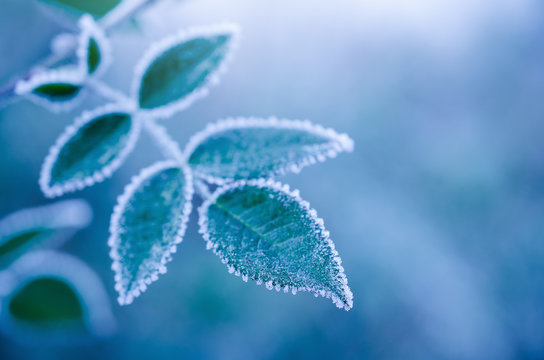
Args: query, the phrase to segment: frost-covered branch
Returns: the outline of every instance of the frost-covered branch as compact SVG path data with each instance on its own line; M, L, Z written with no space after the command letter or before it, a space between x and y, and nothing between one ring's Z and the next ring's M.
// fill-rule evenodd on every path
M21 76L17 76L4 85L0 87L0 108L5 106L15 101L19 98L15 91L17 83L21 80L28 80L36 74L48 68L54 67L72 56L77 47L77 43L74 43L64 51L59 53L53 52L45 58L34 65ZM118 6L110 11L100 22L103 29L107 31L115 27L126 20L130 18L143 9L157 2L159 0L125 0Z

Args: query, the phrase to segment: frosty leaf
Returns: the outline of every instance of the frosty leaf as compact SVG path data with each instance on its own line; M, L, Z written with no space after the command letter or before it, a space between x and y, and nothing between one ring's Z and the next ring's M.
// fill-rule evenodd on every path
M68 111L77 105L79 99L82 92L84 78L80 71L63 69L59 70L53 70L38 74L27 80L23 80L18 82L15 90L16 94L27 97L38 104L46 107L55 112Z
M290 192L288 187L272 181L259 180L239 181L221 188L209 199L205 202L199 210L200 231L207 242L207 248L212 249L228 267L230 272L242 277L246 281L251 278L259 284L265 283L268 289L282 289L286 292L308 291L331 299L339 308L350 309L353 304L353 296L347 284L347 280L337 251L329 237L329 232L324 229L323 222L310 207L308 203L300 199L297 191Z
M118 200L118 204L115 208L111 219L109 244L111 248L110 255L113 261L112 269L115 273L116 289L119 293L118 301L121 305L129 304L154 281L158 279L158 275L166 272L166 263L171 260L171 254L175 252L177 244L181 242L192 207L191 202L193 193L192 176L189 169L179 167L178 163L171 161L158 163L144 170L132 180Z
M98 26L90 15L85 15L80 18L79 24L81 31L77 53L83 72L97 76L103 72L111 62L111 51L109 42L101 28Z
M153 115L166 117L189 106L193 101L206 95L210 85L218 82L218 74L224 70L226 60L230 57L238 30L236 26L231 24L205 28L196 28L165 39L150 48L136 68L136 74L133 86L133 95L142 110L153 111Z
M114 329L114 321L106 294L102 284L94 272L82 262L72 256L48 251L30 253L20 258L7 270L0 274L3 280L2 292L4 296L1 300L0 313L0 325L3 332L10 336L27 340L31 338L66 341L66 335L80 336L88 333L99 336L111 334Z
M266 177L270 177L291 171L298 172L303 167L318 161L324 161L327 157L331 158L344 151L353 151L353 141L345 134L339 134L331 129L326 129L318 125L314 125L307 121L299 121L281 120L275 119L239 118L223 120L215 124L211 124L203 131L195 135L190 141L185 151L185 155L196 176L200 176L213 183L221 183L229 179L246 179Z
M98 18L103 16L119 4L123 0L94 0L90 1L86 0L39 0L44 4L71 17L77 17L83 14L88 13Z
M88 225L92 217L92 212L89 206L85 201L79 200L68 200L45 206L21 210L7 216L0 221L0 268L16 258L26 251L40 247L60 245L60 243L75 231Z
M122 163L134 147L140 131L140 122L130 115L130 109L119 105L109 105L90 112L85 112L76 120L74 125L68 127L51 149L43 165L40 180L40 186L45 195L49 197L59 196L67 192L75 191L102 181L113 173Z

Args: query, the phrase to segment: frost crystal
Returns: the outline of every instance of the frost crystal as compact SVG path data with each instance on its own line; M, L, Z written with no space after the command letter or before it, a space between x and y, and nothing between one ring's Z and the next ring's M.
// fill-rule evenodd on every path
M353 295L347 284L347 279L341 266L341 261L327 232L324 228L322 220L318 218L307 202L302 200L295 191L291 191L288 186L269 180L259 179L247 181L243 180L225 186L217 190L214 195L203 204L199 210L200 231L207 243L207 248L212 249L227 265L229 272L265 284L266 288L286 291L308 291L320 296L330 298L340 308L348 310L353 306Z
M70 234L76 230L87 226L91 220L92 216L92 211L88 204L82 200L68 200L40 207L24 209L11 214L0 220L0 263L5 264L32 248L47 246L58 246L71 235Z
M205 130L192 137L184 152L188 162L194 171L195 175L203 178L212 183L221 184L227 180L248 179L271 177L289 172L298 172L305 166L334 157L339 153L345 151L353 151L353 141L345 134L338 134L333 130L324 128L306 121L289 120L272 118L267 119L251 118L237 118L224 120L217 123L208 125Z
M22 340L27 341L34 336L36 340L53 338L57 335L62 336L56 340L66 341L64 331L74 331L69 325L76 325L81 322L92 335L99 336L108 336L115 330L115 323L104 287L94 272L87 266L76 258L69 255L48 251L29 253L18 260L6 271L9 275L10 279L9 283L4 285L3 291L8 295L0 299L0 330L9 336ZM25 306L24 313L18 310L18 306Z
M85 112L59 137L46 158L43 165L40 178L40 186L44 194L49 197L59 196L67 192L72 192L102 181L118 169L133 149L138 138L141 126L139 121L130 115L132 109L125 105L114 105L110 104L90 112Z
M87 14L82 16L79 22L79 26L81 30L78 46L77 53L81 70L85 74L91 74L94 76L100 76L112 62L111 49L109 42L101 28L99 27L91 16Z
M191 200L193 193L192 175L189 168L180 167L179 163L172 161L158 163L144 170L132 180L118 200L111 219L109 244L111 248L110 255L113 261L112 268L115 273L116 289L119 293L118 301L121 305L129 304L154 281L158 280L158 275L166 272L166 263L171 261L171 254L176 252L176 244L181 243L192 208Z
M81 73L80 68L76 69L68 67L61 69L51 70L37 74L28 80L21 80L16 84L15 93L18 95L25 96L32 101L54 112L58 112L69 111L79 104L83 90L83 84L85 80L85 76Z
M136 68L132 90L132 97L140 106L141 112L151 117L168 117L179 111L188 107L192 102L207 95L211 85L219 83L219 74L223 73L236 45L239 29L235 24L225 24L203 28L192 28L187 31L180 32L176 35L166 38L151 46Z

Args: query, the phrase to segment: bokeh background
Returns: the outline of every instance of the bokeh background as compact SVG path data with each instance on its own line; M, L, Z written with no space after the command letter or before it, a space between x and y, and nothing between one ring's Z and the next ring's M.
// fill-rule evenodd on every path
M339 311L330 301L303 293L294 296L269 291L232 275L213 253L206 251L193 215L187 234L166 274L128 308L116 305L107 244L109 218L118 195L133 174L161 157L145 134L134 153L112 179L71 196L86 198L96 212L93 223L62 248L90 265L106 285L118 323L118 334L77 346L22 345L0 336L0 359L544 359L544 3L539 0L346 0L342 1L164 0L112 33L115 62L104 78L110 83L128 92L134 64L148 45L177 29L227 20L239 23L243 30L240 48L220 84L208 97L163 123L181 144L209 122L229 116L271 116L308 119L351 135L355 141L355 151L281 179L299 190L324 219L340 253L355 299L352 311ZM41 164L51 144L82 108L57 116L25 100L0 109L0 216L24 207L48 203L36 185ZM0 80L2 84L48 54L50 38L65 29L28 0L0 0ZM102 100L90 96L83 105L88 108L100 105Z

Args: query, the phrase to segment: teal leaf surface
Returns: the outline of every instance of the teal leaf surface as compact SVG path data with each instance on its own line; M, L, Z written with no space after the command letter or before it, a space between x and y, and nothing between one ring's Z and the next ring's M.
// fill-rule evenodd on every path
M111 219L109 244L111 248L110 255L113 261L112 269L115 273L115 287L119 294L118 302L122 305L129 304L144 291L151 282L157 280L159 275L166 272L166 263L171 260L171 254L176 251L177 246L182 240L192 207L191 203L193 192L192 176L189 169L180 167L178 163L171 161L158 163L144 170L132 180L118 200Z
M43 164L40 180L40 186L45 195L49 197L59 196L67 192L75 191L102 181L117 170L134 147L140 131L140 122L132 117L129 109L114 105L109 105L91 112L85 112L76 120L74 125L68 127L51 149Z
M196 28L165 39L150 48L136 68L136 74L133 86L133 95L142 110L152 111L158 116L166 117L189 106L193 101L206 95L210 85L218 82L218 74L225 69L225 63L231 55L238 31L237 26L228 24L205 28Z
M88 13L97 18L102 17L119 4L123 0L91 0L93 1L85 0L39 0L45 5L51 8L51 10L61 12L62 14L70 16L72 18L79 17L80 15Z
M53 204L39 207L20 210L7 216L0 221L0 268L3 268L22 254L30 250L52 246L57 246L74 232L88 225L92 217L92 210L86 202L81 200L68 200Z
M348 286L340 258L321 220L307 202L301 200L297 191L290 191L287 186L268 180L255 180L235 182L218 189L212 197L205 202L199 210L200 231L207 243L207 248L213 250L228 267L229 272L242 277L244 281L251 279L271 289L290 291L294 294L298 291L308 291L321 296L329 298L340 308L348 310L353 306L353 295Z
M86 265L70 255L47 251L38 251L23 256L8 269L0 273L3 285L0 294L0 328L5 334L23 339L27 341L32 338L60 341L67 341L66 336L82 337L87 335L100 336L108 335L113 332L115 324L108 299L102 284L94 272Z
M202 177L211 183L222 184L225 180L250 179L271 177L289 172L297 172L305 166L334 157L341 152L353 150L353 141L345 134L338 134L333 130L324 128L306 121L279 120L275 118L264 119L252 118L226 119L217 123L208 125L205 130L195 135L190 141L185 151L185 155L196 176Z

